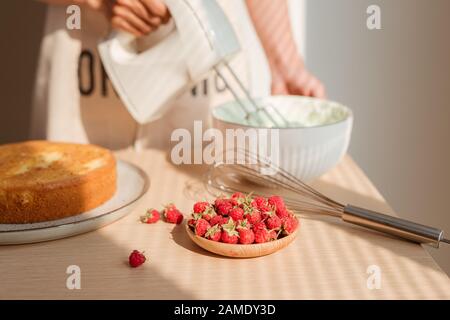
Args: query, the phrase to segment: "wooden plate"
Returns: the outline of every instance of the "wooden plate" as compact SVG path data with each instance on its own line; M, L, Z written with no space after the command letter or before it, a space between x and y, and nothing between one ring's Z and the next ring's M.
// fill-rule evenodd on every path
M300 223L297 228L293 233L278 240L260 244L250 244L246 245L238 244L230 244L212 241L196 235L194 233L186 223L186 231L191 240L199 246L204 249L219 255L236 258L253 258L271 254L287 246L296 238L300 225Z

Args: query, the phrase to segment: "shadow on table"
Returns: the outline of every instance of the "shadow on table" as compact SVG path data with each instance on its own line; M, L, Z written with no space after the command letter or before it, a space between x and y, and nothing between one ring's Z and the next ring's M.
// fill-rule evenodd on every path
M205 250L194 243L192 241L186 233L185 226L185 222L182 223L182 224L172 229L171 233L173 241L179 245L187 250L191 251L192 253L204 255L213 258L222 259L226 259L226 258L210 252Z
M428 253L424 254L420 245L403 240L397 237L385 234L358 226L345 223L335 218L310 215L302 218L309 220L320 220L324 223L332 227L335 231L346 235L346 238L354 238L353 246L346 244L345 248L340 246L336 241L334 244L337 250L345 251L351 248L353 257L356 254L362 260L367 261L367 266L371 265L373 261L379 261L389 266L389 261L385 261L389 254L383 254L389 252L397 257L401 257L408 260L426 269L437 270L436 265L431 257L427 257ZM380 200L373 196L362 194L322 180L318 180L313 183L314 187L325 194L344 204L349 203L386 214L392 214L393 211L386 202ZM181 166L175 166L177 170L186 174L193 178L186 183L185 194L192 200L205 199L207 194L203 181L197 180L200 175L204 176L208 169L208 166L200 166L185 165ZM195 247L185 233L174 234L174 241L191 251L213 257L217 257L202 249ZM446 284L440 283L438 277L428 277L425 272L421 277L427 277L430 284L442 295L446 295ZM410 270L411 263L408 264L398 263L398 272L408 276L405 278L414 279L417 277L416 270ZM343 254L338 257L343 265L353 264L350 255ZM375 250L370 252L364 251L361 245L365 242L369 242L373 245ZM423 288L414 288L414 280L409 284L412 289L420 291Z
M420 245L397 237L344 222L340 220L326 217L322 221L337 230L354 238L355 240L352 250L361 257L365 257L369 265L371 261L381 261L386 262L383 252L390 252L396 256L411 261L424 268L435 270L437 265L427 252L423 253L425 245ZM387 203L378 199L352 191L328 182L320 181L315 181L314 187L330 196L334 199L344 204L349 204L358 205L371 210L390 215L394 212ZM411 286L418 275L403 264L397 266L399 273L406 274L411 281ZM444 295L449 292L446 291L447 284L438 282L437 278L432 279L428 276L428 280L438 292ZM357 243L368 242L375 246L375 250L369 252L361 250L361 248ZM315 219L312 215L306 219ZM418 291L423 290L423 288L416 288ZM433 248L429 247L433 250L441 250ZM425 272L421 277L426 276Z

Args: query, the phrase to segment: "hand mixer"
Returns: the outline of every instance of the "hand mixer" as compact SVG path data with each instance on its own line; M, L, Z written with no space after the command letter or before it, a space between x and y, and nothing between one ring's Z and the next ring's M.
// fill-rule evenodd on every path
M442 242L450 244L449 240L444 238L444 234L442 230L354 206L342 204L324 195L275 165L270 161L247 152L237 150L245 156L248 164L241 163L237 164L218 163L210 169L206 177L205 184L209 192L214 193L252 192L259 195L266 196L270 195L270 190L276 189L281 190L289 194L285 199L286 204L292 209L300 213L328 215L339 218L345 222L357 225L389 234L418 243L428 244L437 247ZM262 174L268 169L275 174L271 175Z
M164 0L173 18L171 24L160 28L146 37L137 39L131 35L119 32L114 32L98 46L100 55L106 71L119 96L131 114L138 123L145 124L162 116L168 109L173 101L182 93L189 90L209 72L214 69L245 113L245 118L249 124L262 125L268 121L271 126L285 126L289 124L279 111L269 105L263 106L257 104L228 63L240 49L239 42L231 25L221 8L215 0ZM247 101L242 101L237 93L230 84L221 69L225 68L244 93Z

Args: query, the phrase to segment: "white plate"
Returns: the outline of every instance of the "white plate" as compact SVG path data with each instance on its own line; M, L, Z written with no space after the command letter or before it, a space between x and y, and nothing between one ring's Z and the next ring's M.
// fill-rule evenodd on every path
M150 184L149 179L144 171L132 164L119 160L117 161L117 190L114 196L104 204L90 211L74 216L62 219L45 222L26 224L0 224L0 245L20 244L31 243L53 240L72 236L98 229L111 223L121 218L132 211L138 201L147 191Z

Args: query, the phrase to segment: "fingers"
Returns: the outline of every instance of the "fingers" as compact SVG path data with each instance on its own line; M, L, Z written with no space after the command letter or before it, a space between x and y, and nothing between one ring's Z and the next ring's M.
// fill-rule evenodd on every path
M140 1L146 8L150 14L154 17L158 17L163 24L167 23L169 21L170 17L170 13L167 7L162 0L141 0Z
M170 18L170 14L166 5L160 0L116 0L111 9L111 22L113 27L130 33L138 37L145 35L157 29L160 25L168 22ZM99 1L97 0L88 0L91 1Z
M271 90L271 94L274 95L288 95L289 93L287 88L285 84L281 83L272 83Z
M306 96L318 98L322 99L325 98L325 89L322 83L315 77L305 70L299 74L293 79L288 81L287 85L289 94Z
M288 89L285 82L278 72L272 70L272 74L271 93L273 95L285 95L289 94Z
M116 0L116 4L120 6L124 6L130 10L136 15L147 22L149 22L149 20L151 16L150 14L143 5L140 1L134 0Z
M134 13L132 10L125 6L119 5L115 5L112 10L113 16L122 18L125 22L135 30L137 30L142 34L147 34L152 31L152 28L149 23L148 23Z
M127 32L137 37L140 37L144 35L142 32L137 29L132 25L125 19L119 16L116 16L112 17L111 22L113 28Z

